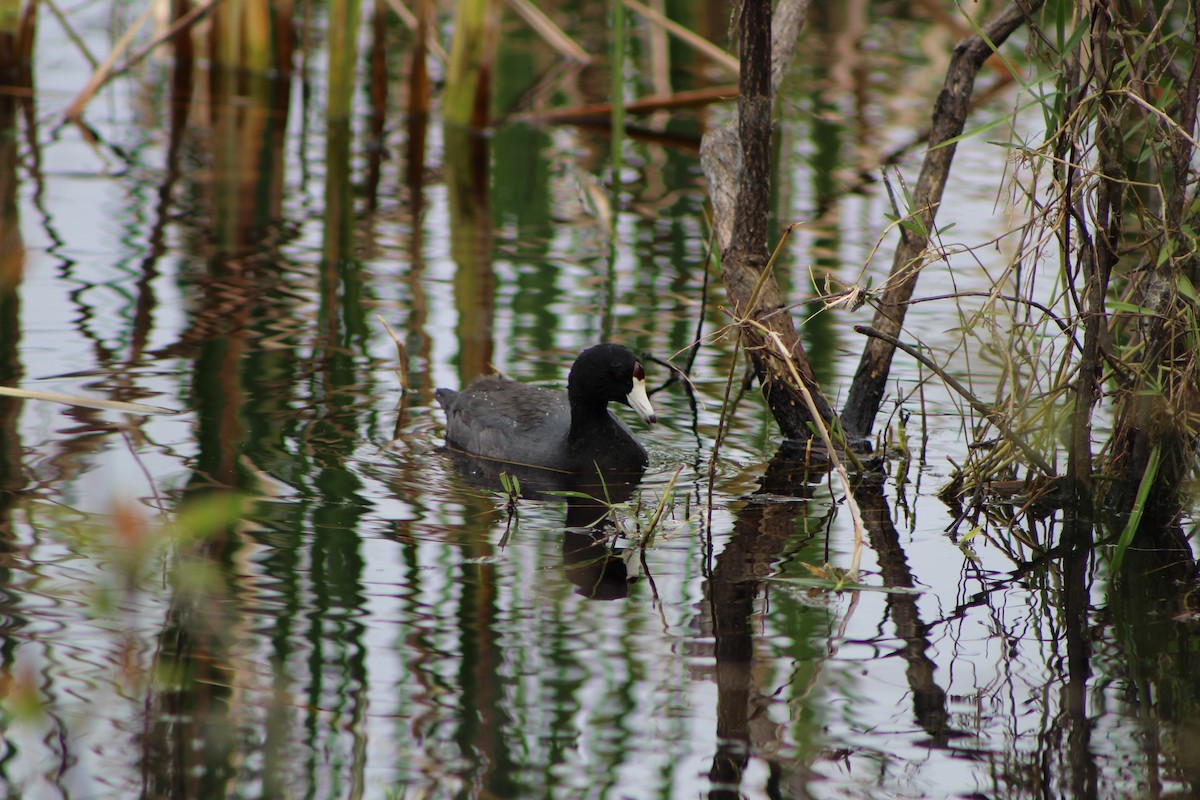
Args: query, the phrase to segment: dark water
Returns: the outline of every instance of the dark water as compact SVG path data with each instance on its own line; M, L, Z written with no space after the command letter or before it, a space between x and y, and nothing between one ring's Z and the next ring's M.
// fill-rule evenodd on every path
M86 111L97 141L57 120L90 71L58 26L42 19L32 94L0 93L1 158L6 239L0 379L5 385L166 406L178 415L145 416L0 397L0 696L0 783L8 797L752 797L1186 797L1200 784L1197 629L1170 571L1149 563L1138 585L1110 586L1103 551L1041 553L1064 539L1062 520L998 508L963 517L935 497L971 437L963 406L906 362L895 366L913 458L889 462L887 481L855 492L868 526L861 592L834 592L813 571L851 563L852 529L841 488L776 454L776 430L753 391L739 403L711 468L734 349L715 271L704 300L704 192L695 150L701 128L724 112L672 120L667 138L629 142L618 202L605 181L610 140L585 128L537 125L512 117L480 140L405 115L403 58L393 58L390 104L382 108L362 89L350 128L325 121L324 51L316 49L306 77L253 84L236 100L219 92L220 76L197 67L193 95L173 88L170 62L150 62L102 92ZM599 541L579 529L566 500L521 500L510 517L503 494L466 478L444 451L434 387L457 387L491 365L522 380L561 381L575 351L609 338L682 366L699 326L704 338L692 368L696 408L678 383L653 395L661 423L635 429L651 453L651 469ZM941 80L942 63L868 51L884 40L946 53L954 37L917 20L857 23L851 6L811 34L809 59L788 91L775 193L779 220L808 219L781 271L796 297L807 293L811 266L849 282L884 271L891 258L883 191L856 192L858 162L910 140ZM992 184L1006 153L973 140L963 145L944 217L961 241L984 242L1007 228ZM849 328L867 313L816 316L796 312L830 395L843 393L861 345ZM498 104L511 109L556 60L534 41L515 33L502 48ZM912 334L947 352L955 346L958 312L929 303L914 310ZM984 346L944 355L985 395L997 378ZM82 8L74 16L94 52L110 47L108 8ZM603 71L563 80L561 105L605 91ZM971 261L951 263L957 289L990 289L987 269ZM602 21L580 13L578 37L603 37ZM650 547L639 546L660 504L665 506ZM406 356L403 366L381 319L395 330ZM650 383L667 383L668 370L650 363ZM929 294L946 291L946 273L930 278Z

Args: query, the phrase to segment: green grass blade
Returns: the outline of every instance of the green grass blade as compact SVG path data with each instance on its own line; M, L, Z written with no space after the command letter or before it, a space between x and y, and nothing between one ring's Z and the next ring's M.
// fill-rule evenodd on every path
M1117 544L1111 564L1111 572L1114 576L1119 573L1124 556L1136 533L1141 521L1148 495L1156 479L1161 457L1161 450L1160 446L1155 446L1151 451L1147 465L1140 482L1134 505Z

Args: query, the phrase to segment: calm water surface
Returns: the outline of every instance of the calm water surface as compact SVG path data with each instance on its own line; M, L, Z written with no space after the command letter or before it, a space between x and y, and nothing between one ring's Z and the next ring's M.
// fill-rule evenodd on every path
M380 109L363 90L349 131L325 120L324 55L314 50L308 73L232 100L216 91L219 76L198 67L191 99L171 91L171 63L153 60L99 94L85 115L97 138L57 121L90 70L58 26L41 21L32 98L3 94L5 222L20 231L23 267L8 244L0 377L4 385L166 406L180 413L154 417L0 397L0 668L5 724L0 739L0 783L8 797L425 797L696 798L1185 797L1200 791L1197 638L1167 586L1109 587L1101 559L1040 558L1033 546L1059 541L1059 518L966 517L935 496L971 439L961 405L900 358L895 373L915 457L889 463L887 481L856 493L869 527L861 592L830 592L809 567L849 565L853 532L842 490L776 456L776 430L753 392L740 402L710 472L733 350L716 273L703 303L706 234L697 135L725 111L670 122L671 143L630 141L618 202L605 184L609 139L586 130L509 121L468 143L434 119L422 130L405 114L404 59L391 61L391 105ZM700 324L705 338L692 368L696 409L678 383L653 395L661 423L637 428L652 466L601 542L578 530L566 501L522 499L510 517L502 493L464 477L444 451L434 387L458 387L490 365L521 380L562 382L574 352L608 338L682 366ZM811 266L852 283L888 224L884 191L851 192L859 159L912 140L945 66L881 53L845 69L845 21L823 21L788 98L776 187L778 220L809 219L782 271L796 297L806 296ZM962 242L985 242L1007 228L994 188L1006 151L975 139L963 145L942 220ZM843 395L862 344L849 329L869 313L808 316L796 313L831 397ZM997 375L979 349L952 350L960 317L951 305L916 306L911 329L987 394ZM555 60L539 43L515 32L502 48L498 102L508 109ZM954 38L915 21L901 32L878 20L860 41L934 42L922 52L946 52ZM85 7L73 16L95 53L111 47L109 10ZM951 262L958 290L990 289L986 264ZM557 105L581 102L599 79L587 72L558 86ZM644 552L637 543L677 473L658 532ZM866 271L877 278L890 265L890 238ZM579 37L602 35L602 22L579 14ZM419 130L427 136L414 171L411 143ZM667 383L668 370L649 362L651 383ZM944 267L926 292L949 291ZM408 38L399 28L387 34L399 54ZM914 94L894 96L896 69ZM404 344L403 366L383 320ZM917 150L902 166L914 181Z

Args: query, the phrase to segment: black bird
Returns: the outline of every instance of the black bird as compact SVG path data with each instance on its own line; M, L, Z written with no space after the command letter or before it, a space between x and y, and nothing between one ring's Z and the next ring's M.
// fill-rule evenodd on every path
M646 393L644 368L633 352L618 344L600 344L582 351L570 370L566 392L523 384L495 376L477 379L461 392L439 388L434 395L447 414L446 442L450 448L495 461L568 473L640 473L648 465L648 455L626 424L608 410L608 402L618 402L633 408L645 422L653 423L657 419Z

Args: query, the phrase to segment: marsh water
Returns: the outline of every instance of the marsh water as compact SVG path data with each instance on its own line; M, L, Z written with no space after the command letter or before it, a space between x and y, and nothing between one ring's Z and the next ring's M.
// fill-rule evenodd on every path
M388 77L383 98L359 85L349 121L326 119L325 48L313 45L294 76L233 81L199 63L181 79L169 59L152 57L97 94L79 126L60 121L92 67L49 13L40 19L32 90L0 90L0 170L4 232L0 384L97 400L143 402L175 413L155 415L0 396L0 784L6 797L569 798L903 798L1190 797L1200 790L1200 638L1174 588L1152 574L1118 588L1108 583L1103 549L1065 559L1053 552L1070 512L1018 513L1018 505L970 514L937 496L973 438L971 409L902 357L876 434L896 443L878 481L855 491L869 528L858 589L836 591L824 565L849 566L854 538L841 486L779 449L778 432L754 389L722 416L742 377L716 267L706 270L705 186L698 162L699 134L728 115L729 104L638 122L615 191L608 176L611 140L601 128L538 122L531 110L605 100L605 68L567 69L533 33L506 17L494 102L507 113L481 137L408 113L405 29L386 15L362 50L361 77L376 62ZM803 219L779 270L795 299L813 297L813 275L863 283L886 273L892 244L887 193L865 165L894 150L911 181L922 152L910 144L929 114L956 33L919 18L872 17L857 3L817 8L783 101L773 199L777 227ZM604 339L644 352L659 422L649 428L621 409L652 457L643 481L599 529L579 529L570 498L517 499L463 471L442 445L444 417L432 394L493 368L521 380L561 385L575 352ZM1006 210L994 187L1008 151L979 136L962 143L941 221L959 241L986 242L1006 229ZM799 303L793 314L835 407L855 367L868 314ZM913 308L910 330L985 396L998 375L984 348L959 347L957 307L928 303ZM131 21L131 9L83 4L69 12L80 41L104 55ZM968 257L927 276L926 294L991 289L989 265ZM559 18L580 41L602 50L607 29L601 9L565 4ZM674 89L711 83L711 66L675 47ZM727 8L688 23L722 42ZM688 389L661 362L684 367L699 333ZM631 76L631 92L652 93L650 77Z

